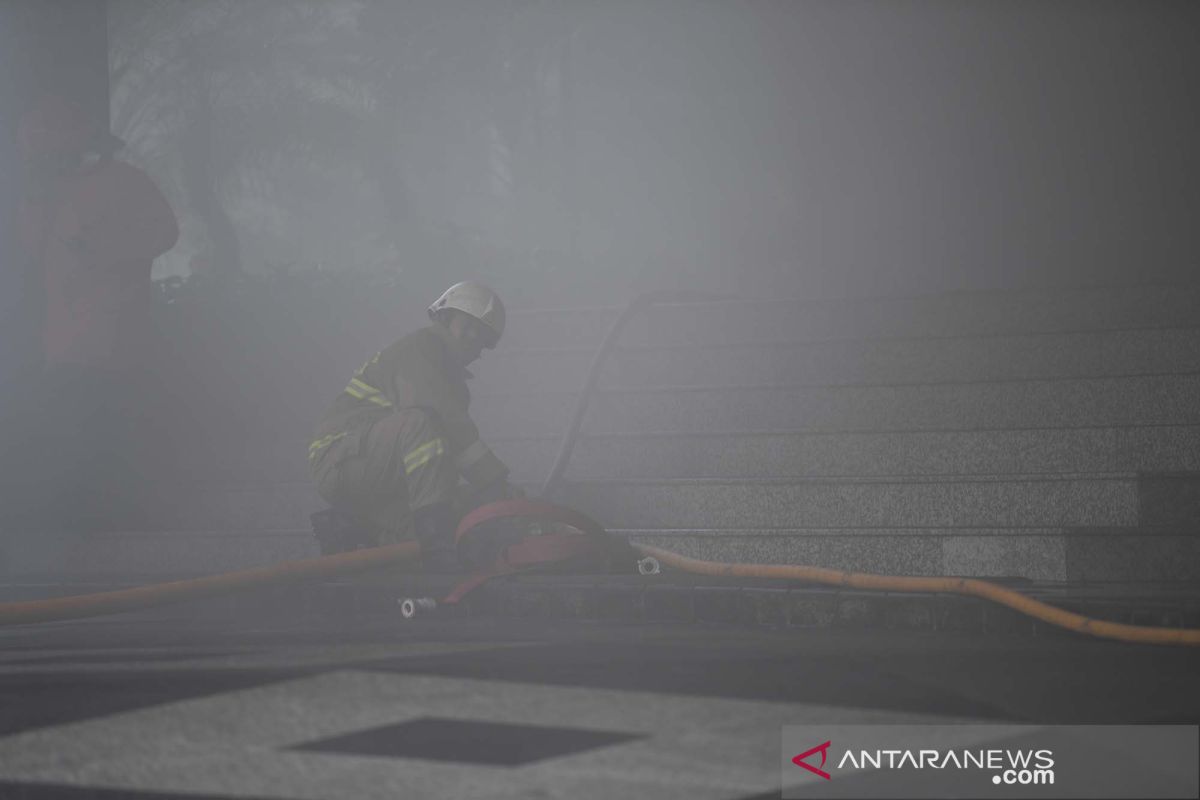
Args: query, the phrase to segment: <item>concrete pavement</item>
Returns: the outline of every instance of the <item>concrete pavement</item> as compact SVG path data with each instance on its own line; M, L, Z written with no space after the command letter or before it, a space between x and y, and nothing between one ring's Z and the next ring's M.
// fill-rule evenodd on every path
M473 617L402 620L388 615L330 618L190 616L177 610L0 631L0 798L114 797L329 798L366 797L678 797L745 798L778 795L780 730L786 724L940 722L1195 723L1200 720L1200 697L1194 690L1200 651L1131 646L1074 638L833 629L751 629L729 626Z

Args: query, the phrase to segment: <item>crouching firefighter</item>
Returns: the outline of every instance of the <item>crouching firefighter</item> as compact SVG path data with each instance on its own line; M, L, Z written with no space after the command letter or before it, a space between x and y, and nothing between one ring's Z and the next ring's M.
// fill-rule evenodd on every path
M394 543L414 538L420 543L423 568L431 572L457 571L455 494L460 474L470 485L477 502L488 502L519 495L507 482L508 469L484 442L469 414L468 365L497 344L505 326L505 309L496 293L482 284L468 281L453 285L427 309L432 323L399 339L363 365L321 419L309 448L309 465L319 493L333 508L313 515L313 526L323 553Z

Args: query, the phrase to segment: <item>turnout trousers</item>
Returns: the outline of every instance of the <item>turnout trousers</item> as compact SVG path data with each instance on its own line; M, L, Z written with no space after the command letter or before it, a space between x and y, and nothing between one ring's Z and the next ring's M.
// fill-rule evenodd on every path
M384 545L412 539L412 512L424 507L453 501L458 477L448 442L442 434L439 418L435 412L419 407L399 410L381 418L364 431L348 435L311 467L319 494L336 509L351 514L368 528L378 544Z

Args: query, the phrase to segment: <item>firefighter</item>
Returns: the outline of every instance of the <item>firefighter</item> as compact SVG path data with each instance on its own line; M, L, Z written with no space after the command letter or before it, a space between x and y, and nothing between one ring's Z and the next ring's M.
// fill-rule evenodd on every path
M319 422L309 449L310 469L319 493L334 509L313 515L314 529L325 553L362 545L382 545L415 538L421 545L423 567L429 572L448 572L458 569L454 538L457 517L453 505L460 474L470 484L478 499L498 499L518 494L507 482L508 469L483 441L468 412L467 366L498 343L505 326L505 309L496 293L482 284L466 280L451 287L428 308L431 324L403 337L373 357L359 369ZM348 542L344 533L356 527L366 535ZM330 545L331 539L341 537L340 545Z

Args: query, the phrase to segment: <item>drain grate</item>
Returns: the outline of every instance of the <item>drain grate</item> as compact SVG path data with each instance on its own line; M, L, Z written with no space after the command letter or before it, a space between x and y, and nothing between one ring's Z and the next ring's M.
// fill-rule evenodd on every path
M411 721L298 745L293 750L367 756L419 759L498 766L516 766L574 754L642 738L642 735L583 729L438 718L423 718Z

